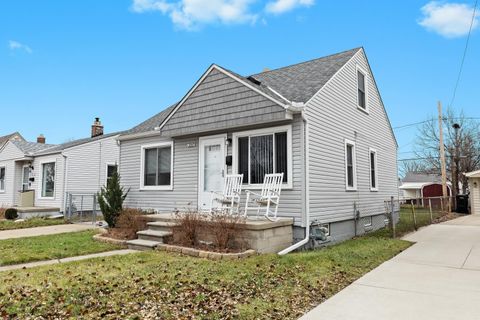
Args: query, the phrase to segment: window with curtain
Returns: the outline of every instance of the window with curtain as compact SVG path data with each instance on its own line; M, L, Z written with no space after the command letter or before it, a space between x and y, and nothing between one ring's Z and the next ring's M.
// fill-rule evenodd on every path
M163 147L158 147L145 149L144 162L144 186L167 186L171 184L171 146L167 146Z
M237 142L238 144L238 174L244 174L244 183L249 184L262 184L266 174L277 173L284 173L283 183L288 182L287 139L287 132L277 132L277 133L239 137Z
M366 85L365 83L366 79L365 75L361 71L357 70L358 91L358 106L361 108L366 110Z
M5 167L0 167L0 191L5 191L5 177L6 171Z
M42 197L54 197L55 183L55 162L49 162L51 163L46 163L42 164Z

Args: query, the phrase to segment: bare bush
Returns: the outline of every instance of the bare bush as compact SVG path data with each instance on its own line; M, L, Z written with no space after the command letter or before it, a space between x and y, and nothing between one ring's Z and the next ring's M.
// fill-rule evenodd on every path
M173 241L182 245L189 246L196 246L198 243L198 237L201 227L205 224L205 220L200 213L195 211L189 210L185 212L178 211L174 213L176 218L176 224L173 228Z
M244 217L237 215L233 215L222 212L220 213L216 213L211 216L208 223L208 231L213 236L215 249L224 251L230 249L241 249L245 248L244 237L245 226L246 220Z
M115 228L109 229L108 233L111 237L119 239L135 239L137 231L146 230L148 220L145 216L147 212L139 209L131 208L124 208L120 213L117 220Z
M5 219L5 212L7 208L6 208L2 206L0 206L0 220Z

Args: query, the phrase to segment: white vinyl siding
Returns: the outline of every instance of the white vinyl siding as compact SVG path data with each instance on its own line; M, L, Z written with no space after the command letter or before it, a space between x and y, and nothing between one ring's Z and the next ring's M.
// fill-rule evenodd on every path
M169 190L173 189L173 142L167 142L158 144L142 146L141 151L141 166L142 170L141 177L141 188L144 190Z

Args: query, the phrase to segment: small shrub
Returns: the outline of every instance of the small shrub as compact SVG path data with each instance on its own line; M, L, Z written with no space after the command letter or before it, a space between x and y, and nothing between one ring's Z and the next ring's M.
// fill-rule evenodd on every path
M5 208L2 206L0 206L0 220L3 219L5 219L5 214L6 208Z
M113 176L108 181L106 187L102 187L100 192L98 195L98 200L101 210L106 222L108 223L109 227L113 228L116 226L117 220L122 210L123 203L129 191L130 190L125 191L123 187L121 187L120 182L120 177L118 173L114 172Z
M173 227L173 241L176 243L187 246L196 246L198 242L198 236L201 228L205 223L205 221L201 214L195 211L190 210L185 212L175 212L176 220L177 225Z
M110 228L108 234L113 238L129 240L137 237L136 232L147 229L147 219L143 216L147 213L140 209L128 208L124 208L120 213L117 220L115 228Z
M233 215L226 213L215 213L210 217L208 225L208 231L213 237L214 242L214 246L218 249L224 251L228 249L234 249L238 248L242 249L246 245L242 241L245 228L246 221L244 217L237 215Z
M6 209L4 214L6 219L9 220L14 220L18 218L18 213L17 209L13 208L8 208L10 209Z

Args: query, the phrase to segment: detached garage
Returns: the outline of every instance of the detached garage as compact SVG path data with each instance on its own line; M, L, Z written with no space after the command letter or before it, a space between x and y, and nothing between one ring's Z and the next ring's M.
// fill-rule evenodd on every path
M471 213L474 214L480 214L480 170L468 173L466 175L468 179L469 185L471 204Z

